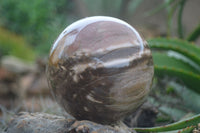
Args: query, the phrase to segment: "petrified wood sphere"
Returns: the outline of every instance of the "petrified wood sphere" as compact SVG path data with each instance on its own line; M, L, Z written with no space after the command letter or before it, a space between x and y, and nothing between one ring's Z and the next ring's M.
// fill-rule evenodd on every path
M152 57L150 50L147 45L142 39L136 30L124 21L115 18L107 17L89 17L76 22L67 27L59 36L51 48L47 71L48 82L58 103L70 114L79 120L89 120L104 124L110 124L115 123L122 119L125 116L133 112L144 102L147 95L149 93L154 71Z

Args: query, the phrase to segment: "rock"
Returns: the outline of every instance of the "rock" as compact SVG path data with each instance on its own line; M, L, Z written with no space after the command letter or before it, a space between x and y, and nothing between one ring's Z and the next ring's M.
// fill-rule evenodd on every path
M41 59L35 62L35 64L30 64L22 60L12 56L4 56L1 61L0 64L0 105L10 108L12 106L16 106L20 105L21 101L27 98L33 97L44 96L49 96L50 94L47 81L45 74L45 65L46 61L45 59L43 60ZM13 104L13 101L15 101L16 104ZM38 109L40 109L41 108L37 105Z
M59 116L43 113L31 113L23 112L14 117L10 122L8 126L4 131L6 133L131 133L130 129L126 128L113 127L105 125L103 125L88 121L84 120L82 121L78 121L69 116L63 117L64 116Z
M144 103L138 111L132 114L124 119L124 123L130 127L153 127L155 126L155 122L158 112L158 110L153 105L148 102Z
M4 107L9 109L16 105L17 103L16 96L15 96L11 93L9 93L9 94L1 96L0 97L0 113L1 111L1 107ZM0 123L1 121L1 115L0 117ZM1 126L1 122L0 124Z
M27 94L30 95L46 95L44 94L49 95L50 93L50 89L49 89L46 77L46 76L43 72L43 74L38 75L40 76L35 76L35 78L33 82L28 85L30 85L27 89Z
M32 73L28 73L30 74L27 74L21 77L19 81L20 87L21 88L23 88L23 90L27 90L34 81L35 77L36 76Z
M44 73L39 74L33 73L27 73L29 74L25 74L25 75L20 77L19 84L22 91L24 91L25 95L28 96L45 95L49 95L50 93L50 89L49 89L46 77Z
M0 81L13 81L13 80L15 77L16 76L7 70L7 69L0 67Z
M16 76L16 75L13 74L7 70L1 67L0 68L0 96L6 95L7 94L12 90L9 88L14 86L13 84L15 80Z
M16 57L12 56L4 56L3 58L2 56L1 62L1 66L9 71L14 73L19 74L25 73L31 71L36 71L37 68L36 65L25 62L22 60Z

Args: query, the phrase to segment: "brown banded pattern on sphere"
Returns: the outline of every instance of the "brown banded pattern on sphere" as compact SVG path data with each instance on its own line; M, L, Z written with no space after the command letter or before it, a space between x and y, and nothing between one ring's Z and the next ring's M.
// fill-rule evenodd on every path
M152 57L150 50L147 45L142 39L136 30L124 21L115 18L98 16L96 17L91 17L80 20L67 27L59 36L53 45L50 52L47 74L49 84L58 103L70 114L79 120L89 120L104 124L110 124L115 123L122 119L125 116L135 111L144 101L148 93L149 93L154 71Z

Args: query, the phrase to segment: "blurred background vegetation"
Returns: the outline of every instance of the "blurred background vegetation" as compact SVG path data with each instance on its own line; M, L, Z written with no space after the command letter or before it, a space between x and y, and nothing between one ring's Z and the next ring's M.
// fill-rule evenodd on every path
M200 1L198 0L59 0L55 1L43 0L0 0L0 59L7 55L15 56L26 61L35 62L36 59L48 57L48 53L54 41L61 32L70 24L79 19L90 16L110 16L119 18L126 21L138 30L142 36L146 39L153 52L153 56L155 65L155 77L152 92L149 98L150 103L155 105L159 111L156 120L156 125L173 122L200 113L200 106L199 102L200 98L200 47L199 49L200 41L200 7L199 9ZM42 109L49 113L49 109L45 105ZM0 84L2 79L1 66L0 68ZM45 64L42 65L42 71L44 75ZM38 79L38 73L34 76ZM22 78L26 79L27 74ZM40 99L40 104L44 101ZM3 118L2 120L9 119L7 118Z
M10 53L23 58L20 54L24 54L29 57L24 56L24 58L31 59L36 55L47 54L52 44L61 31L70 24L78 19L83 18L88 16L101 15L111 16L120 18L128 22L139 30L141 30L141 34L147 35L149 37L157 35L158 36L165 36L169 31L167 29L167 18L172 17L172 22L173 27L171 27L173 32L176 30L177 26L173 21L175 21L174 16L169 13L170 8L176 8L174 7L167 7L162 4L167 2L171 0L154 0L150 1L146 0L101 0L97 1L89 0L60 0L56 1L40 0L27 1L21 0L1 0L0 3L0 41L4 41L1 44L0 42L1 54L6 54ZM198 22L199 17L197 12L198 6L196 10L195 7L199 4L198 0L192 0L188 1L185 7L186 13L184 18L184 32L190 31ZM20 52L22 49L24 52L24 49L30 49L24 53ZM159 8L164 8L165 9L159 10ZM188 15L188 13L192 13L192 15ZM15 49L15 52L10 49ZM169 29L169 23L168 28Z

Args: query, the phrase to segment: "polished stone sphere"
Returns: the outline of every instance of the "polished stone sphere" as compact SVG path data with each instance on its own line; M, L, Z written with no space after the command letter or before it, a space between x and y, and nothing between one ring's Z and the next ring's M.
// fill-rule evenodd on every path
M51 48L47 70L47 76L50 87L58 103L70 114L79 120L89 120L103 124L111 124L116 123L122 119L127 115L135 111L143 104L150 90L153 76L154 70L151 52L147 45L146 41L144 41L136 30L127 23L118 19L110 17L97 16L95 17L90 17L82 19L68 26L59 36Z

